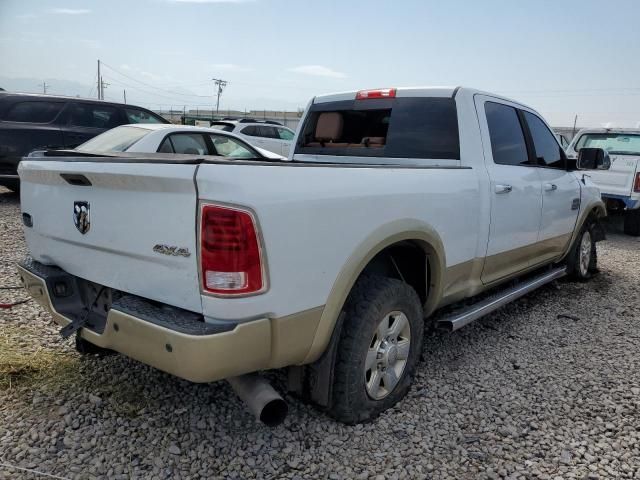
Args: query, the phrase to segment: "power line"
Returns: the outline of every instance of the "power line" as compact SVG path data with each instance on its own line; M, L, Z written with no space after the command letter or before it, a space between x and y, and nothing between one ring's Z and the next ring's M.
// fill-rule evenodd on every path
M103 62L102 61L102 65L107 67L114 72L135 82L150 88L172 94L174 95L191 97L210 98L210 95L203 95L183 93L164 89L154 85L149 84L129 75L125 74L109 65Z

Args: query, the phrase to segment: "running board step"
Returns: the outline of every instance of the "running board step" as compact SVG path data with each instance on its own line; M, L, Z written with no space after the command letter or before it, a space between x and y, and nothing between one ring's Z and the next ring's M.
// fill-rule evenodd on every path
M500 292L488 298L442 318L437 321L437 326L450 331L454 331L492 312L513 301L542 286L567 274L566 267L563 266L552 270L528 280L515 286Z

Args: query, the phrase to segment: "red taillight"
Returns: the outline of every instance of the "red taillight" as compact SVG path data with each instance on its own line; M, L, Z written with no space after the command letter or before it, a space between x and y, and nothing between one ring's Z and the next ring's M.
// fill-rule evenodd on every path
M639 171L636 175L634 183L634 192L640 192L640 173Z
M243 294L256 293L262 291L264 286L261 252L257 234L257 228L252 214L247 211L230 207L215 205L203 205L201 215L200 257L203 287L206 292L217 294Z
M366 90L358 91L356 95L356 100L371 99L396 98L396 88L385 88L387 89L382 89Z

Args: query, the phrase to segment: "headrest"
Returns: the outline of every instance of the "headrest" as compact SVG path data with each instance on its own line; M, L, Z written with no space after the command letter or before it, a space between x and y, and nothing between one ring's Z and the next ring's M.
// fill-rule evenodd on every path
M343 118L341 113L337 112L324 112L319 115L316 127L315 136L316 140L323 141L335 141L341 138L343 127Z

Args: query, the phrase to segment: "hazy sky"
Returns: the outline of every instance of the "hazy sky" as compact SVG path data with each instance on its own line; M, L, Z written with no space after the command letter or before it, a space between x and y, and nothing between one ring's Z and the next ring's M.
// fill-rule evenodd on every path
M0 87L37 91L43 79L51 85L48 92L96 96L96 59L104 60L105 98L121 101L124 88L129 102L154 108L212 106L213 76L230 82L223 94L221 108L258 108L291 109L304 106L314 94L362 88L419 85L465 85L507 95L538 109L554 126L571 125L577 113L579 126L598 125L638 126L640 122L640 1L536 0L433 1L421 0L390 1L222 0L123 0L95 1L59 0L0 0Z

